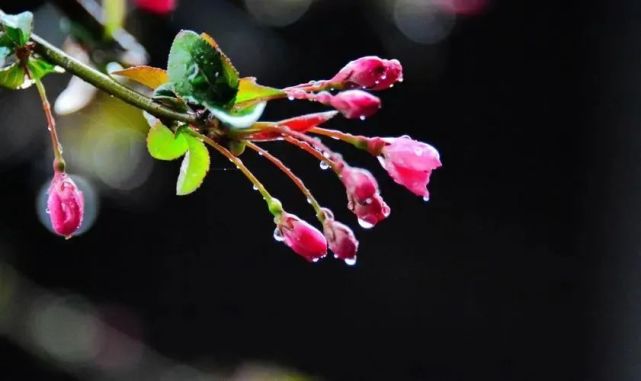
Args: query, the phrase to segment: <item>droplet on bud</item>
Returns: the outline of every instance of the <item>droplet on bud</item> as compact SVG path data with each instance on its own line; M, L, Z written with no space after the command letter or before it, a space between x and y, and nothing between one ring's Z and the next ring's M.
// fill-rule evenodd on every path
M366 120L366 116L364 115L362 115L358 118L361 118L359 119L363 121Z
M320 164L320 169L322 170L326 170L330 167L329 163L325 161L321 161Z
M429 195L424 195L422 199L424 200L422 201L428 202L430 199Z
M357 258L358 257L354 257L352 258L348 258L344 259L345 264L349 266L354 266L356 264Z
M364 220L360 218L358 218L358 223L362 228L366 229L370 229L375 226L371 223Z
M275 228L273 235L274 239L278 242L282 242L284 241L284 237L282 232L279 228Z

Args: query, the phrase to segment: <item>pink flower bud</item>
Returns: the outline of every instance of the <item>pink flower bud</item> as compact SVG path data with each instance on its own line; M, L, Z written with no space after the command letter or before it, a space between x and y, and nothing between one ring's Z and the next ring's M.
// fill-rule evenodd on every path
M395 59L389 60L380 58L376 56L366 56L350 62L337 73L329 82L340 84L349 88L363 88L371 90L382 90L392 87L395 82L403 80L403 70L399 61Z
M390 212L390 208L381 197L376 180L370 172L364 169L345 166L341 173L341 179L346 189L348 200L348 208L357 216L362 227L369 228L374 226L375 224L389 216Z
M347 226L330 218L327 218L324 223L324 234L327 239L330 250L334 253L335 258L343 260L348 264L355 264L357 251L359 243L356 239L352 230Z
M84 210L84 200L83 195L74 182L65 172L56 172L49 188L48 195L47 207L53 229L59 235L69 238L77 231L82 222Z
M304 258L309 261L316 262L327 254L327 242L323 234L317 229L305 221L294 215L286 212L284 212L275 218L277 226L275 233L275 239L281 240L295 252Z
M351 119L359 118L364 119L376 113L381 106L381 102L379 98L362 90L347 90L332 96L325 92L320 93L317 95L319 103L329 104L343 114L346 118Z
M164 15L173 12L176 7L176 0L136 0L136 6L141 9L154 13Z
M405 136L405 137L385 139L388 144L382 148L381 152L382 156L379 156L379 161L396 183L402 185L415 194L423 197L426 201L429 200L429 192L427 188L432 170L439 168L442 165L440 159L438 151L433 147L425 143L417 141Z

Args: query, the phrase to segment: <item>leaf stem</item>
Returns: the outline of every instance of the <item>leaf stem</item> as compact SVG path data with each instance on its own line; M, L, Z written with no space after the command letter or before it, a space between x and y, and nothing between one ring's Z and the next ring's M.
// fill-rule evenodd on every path
M326 220L326 215L321 206L311 192L305 185L303 181L288 167L279 159L261 147L252 142L247 141L247 147L248 147L267 159L292 180L292 181L299 189L307 199L314 209L317 217L322 224Z
M32 34L31 38L35 45L35 51L48 61L61 67L96 87L138 108L142 109L159 118L175 120L194 125L198 125L203 123L193 114L176 112L155 102L150 98L131 89L121 84L107 75L77 60L51 44L36 34Z

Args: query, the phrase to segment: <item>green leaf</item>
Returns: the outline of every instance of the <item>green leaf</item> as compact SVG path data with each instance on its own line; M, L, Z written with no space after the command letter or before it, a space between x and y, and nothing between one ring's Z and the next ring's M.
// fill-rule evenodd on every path
M2 23L6 35L13 44L18 47L24 46L28 41L30 39L32 30L33 14L27 11L16 15L0 14L0 23Z
M188 111L188 106L185 101L177 96L173 90L173 85L170 83L166 83L156 88L153 94L152 99L157 102L176 111L180 112L184 112Z
M28 63L28 67L33 79L40 79L50 73L57 72L56 66L51 64L48 62L39 58L29 57Z
M175 93L190 102L209 107L217 107L228 108L233 102L237 92L239 79L236 71L220 51L207 40L192 31L181 31L173 41L170 51L167 70L170 82L173 82Z
M238 92L235 99L235 105L259 102L269 97L284 94L284 91L280 89L264 86L256 83L256 77L246 77L241 79L240 78Z
M153 158L160 160L174 160L179 158L185 154L189 148L184 134L179 134L175 135L172 131L161 123L159 122L150 128L147 137L147 147L150 154Z
M19 89L25 87L27 80L25 73L23 69L17 62L0 70L0 86L5 87L11 89Z
M237 129L242 129L247 128L254 124L261 116L266 106L266 102L261 102L237 111L224 109L213 107L208 107L208 109L214 117L215 117L226 126Z
M209 151L203 142L197 138L187 133L181 133L185 138L189 147L187 153L183 159L177 183L176 192L179 196L190 194L200 187L210 167L210 162Z

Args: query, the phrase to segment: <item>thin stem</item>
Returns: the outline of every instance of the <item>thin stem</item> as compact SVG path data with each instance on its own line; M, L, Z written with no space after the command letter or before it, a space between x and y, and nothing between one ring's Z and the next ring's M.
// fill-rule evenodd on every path
M317 217L322 224L325 221L326 217L325 213L322 208L309 189L299 177L295 175L291 169L284 164L281 160L274 156L266 150L252 142L247 142L247 147L255 151L260 155L264 157L268 160L289 177L292 181L305 196L314 209Z
M57 173L59 171L61 172L65 170L65 162L62 155L62 147L59 141L54 117L51 111L51 107L46 94L46 90L40 79L33 76L27 65L25 63L23 66L28 78L34 81L37 90L42 104L43 110L45 114L50 135L52 148L54 156L54 169Z
M206 136L192 130L192 132L202 139L206 143L215 149L221 154L231 161L237 167L262 195L270 210L275 216L283 211L277 199L274 198L267 190L264 186L244 164L241 159L232 154L230 151L212 139Z
M307 144L316 150L321 152L324 160L330 164L335 172L339 173L344 161L340 155L334 152L325 145L317 138L313 138L303 133L291 130L291 129L277 125L269 128L278 132L285 137L288 136L292 137Z
M363 137L353 135L351 134L336 130L317 127L313 127L308 131L315 134L329 137L349 143L353 145L357 145L359 140Z
M334 172L339 173L340 169L337 163L327 158L320 152L308 144L290 136L283 136L284 140L288 142L305 151L313 156L320 161L324 161L328 163Z
M262 102L287 98L294 100L290 91L295 91L304 95L304 93L313 93L328 90L341 90L342 88L341 83L333 83L326 80L319 81L313 81L306 83L288 87L282 90L282 92L258 98L254 98L244 102L238 103L233 106L234 109L242 109L254 104ZM308 98L298 98L301 99L314 100L314 95L312 94L307 94Z
M96 87L138 108L142 109L159 118L168 119L179 121L189 124L201 124L197 117L192 114L176 112L155 102L150 98L143 95L121 84L105 74L75 59L37 35L32 33L32 40L36 43L35 50L48 61L61 67Z

